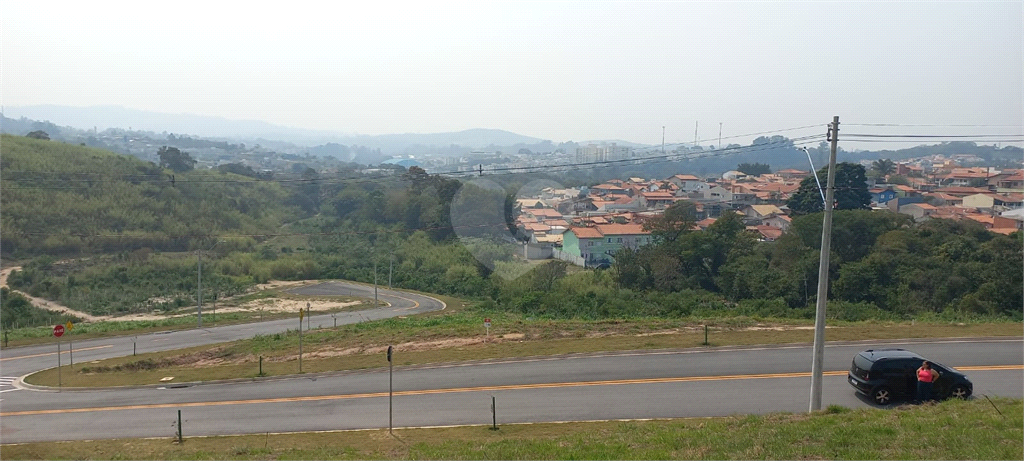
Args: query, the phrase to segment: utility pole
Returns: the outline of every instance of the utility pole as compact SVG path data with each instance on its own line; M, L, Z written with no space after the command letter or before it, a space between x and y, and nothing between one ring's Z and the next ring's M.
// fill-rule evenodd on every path
M811 377L811 391L809 411L813 412L821 409L822 401L823 362L824 351L825 315L827 301L829 262L831 238L832 218L834 203L836 159L838 145L839 117L835 115L829 129L829 136L831 143L830 156L825 198L817 294L816 305L815 328Z
M201 250L197 251L198 259L198 271L197 282L197 306L198 328L202 328L202 260L201 261L202 252Z
M392 289L392 285L393 263L393 251L390 255L389 268L389 274L388 283L389 289Z
M721 142L722 136L722 127L723 123L721 122L720 121L720 126L718 144L718 150L722 150Z
M198 259L197 292L197 307L198 327L202 328L202 260L201 258L203 250L197 250ZM212 251L215 246L224 240L218 240L206 251Z
M697 121L695 121L695 127L694 144L693 142L694 147L696 147L698 143L698 132L699 120Z
M664 156L665 152L665 126L663 126L663 132L662 149L662 153Z

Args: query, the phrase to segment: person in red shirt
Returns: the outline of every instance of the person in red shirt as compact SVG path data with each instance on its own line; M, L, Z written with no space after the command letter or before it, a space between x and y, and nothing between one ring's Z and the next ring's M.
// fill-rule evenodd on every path
M923 402L930 401L932 398L931 394L933 383L939 376L938 372L931 368L929 361L923 361L922 365L917 370L917 391L916 396L918 402Z

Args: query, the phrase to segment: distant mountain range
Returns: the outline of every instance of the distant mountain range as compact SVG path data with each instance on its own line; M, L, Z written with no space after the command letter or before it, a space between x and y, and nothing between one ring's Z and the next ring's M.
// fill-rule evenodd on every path
M131 109L118 106L100 106L74 107L54 105L36 105L32 106L7 106L2 110L5 117L14 119L22 117L85 130L116 128L212 138L228 138L242 140L271 140L284 141L300 145L311 146L330 142L348 145L358 145L395 151L401 151L413 146L445 148L455 145L473 149L495 146L532 145L546 142L544 140L497 129L471 129L452 133L365 135L288 127L257 120L236 120L219 117L188 114L170 114Z

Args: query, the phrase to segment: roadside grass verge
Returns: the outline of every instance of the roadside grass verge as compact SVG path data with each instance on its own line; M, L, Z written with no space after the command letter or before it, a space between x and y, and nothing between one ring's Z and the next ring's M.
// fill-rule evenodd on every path
M200 437L186 436L180 445L171 434L163 438L4 444L2 448L5 459L224 459L252 460L267 459L510 459L846 459L1020 459L1024 448L1024 406L1021 399L993 398L1002 416L986 399L950 400L935 404L878 409L851 410L836 406L811 414L780 414L642 421L581 422L502 425L495 431L488 425L445 428L395 429L392 437L386 429L376 430Z
M274 320L295 316L295 313L277 312L255 308L243 311L227 311L243 304L264 300L284 299L289 300L307 300L328 299L334 302L361 302L361 304L340 308L314 311L314 315L336 312L359 310L372 308L372 300L343 296L321 297L300 296L283 293L255 293L234 298L229 302L222 302L215 308L209 305L204 305L203 324L207 327ZM168 317L157 320L131 320L131 315L125 316L126 320L114 320L73 324L73 330L65 333L63 340L83 340L103 337L140 335L164 331L186 330L197 327L197 318L194 305L186 315L172 313ZM6 332L7 345L0 341L2 347L15 347L42 344L54 341L52 334L53 325L48 326L17 328Z
M732 317L717 319L627 319L593 321L533 319L510 313L484 312L466 308L466 304L450 298L445 300L451 309L420 316L404 317L303 331L302 373L320 373L386 367L385 351L390 344L394 346L394 365L402 366L508 358L612 351L690 348L704 346L706 324L708 347L801 343L813 342L813 326L810 322ZM28 384L56 387L59 379L63 387L102 387L177 383L298 374L298 330L293 330L227 343L122 357L63 366L59 377L56 367L24 378ZM1010 336L1020 336L1020 325L1016 323L920 323L874 322L836 322L825 332L828 341L881 339ZM483 324L484 318L491 318L489 334Z

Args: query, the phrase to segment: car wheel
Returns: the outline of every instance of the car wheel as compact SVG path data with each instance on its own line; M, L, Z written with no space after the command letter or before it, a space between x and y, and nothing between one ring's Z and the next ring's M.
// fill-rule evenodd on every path
M971 392L969 389L964 386L960 385L955 385L949 394L951 398L965 399L971 396Z
M876 404L882 405L886 405L892 402L892 393L890 389L884 386L875 389L872 394L872 398Z

